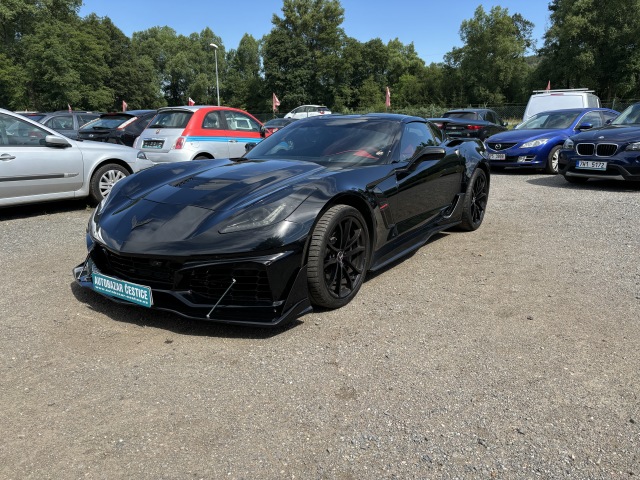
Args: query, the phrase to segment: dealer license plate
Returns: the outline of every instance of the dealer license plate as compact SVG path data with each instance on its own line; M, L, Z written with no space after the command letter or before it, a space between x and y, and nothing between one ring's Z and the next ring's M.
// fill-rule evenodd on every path
M163 148L164 140L144 140L143 143L143 148L154 149L159 149Z
M146 307L151 307L153 303L151 287L149 287L125 281L101 274L97 273L92 273L93 287L98 292L117 298L121 299Z
M489 160L506 160L506 154L502 153L490 153L489 156Z
M604 171L607 169L607 162L595 161L580 160L576 162L576 168L581 169L599 170Z

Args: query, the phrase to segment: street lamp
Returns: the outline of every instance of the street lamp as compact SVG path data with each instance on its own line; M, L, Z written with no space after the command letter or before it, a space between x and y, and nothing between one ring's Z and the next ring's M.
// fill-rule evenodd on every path
M218 47L215 43L210 43L210 44L214 49L215 62L216 74L216 82L217 102L218 106L220 106L219 86L218 77L218 70L217 55Z

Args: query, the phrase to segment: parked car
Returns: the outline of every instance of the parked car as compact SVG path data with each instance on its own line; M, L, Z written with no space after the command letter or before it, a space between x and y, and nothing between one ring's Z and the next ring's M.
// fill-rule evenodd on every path
M241 157L245 152L245 144L250 143L259 143L262 138L260 132L263 124L250 114L244 111L228 107L205 106L162 107L151 122L134 143L134 147L144 151L149 159L155 162L169 162L218 158Z
M291 118L298 119L321 115L328 115L332 113L326 106L316 105L302 105L287 113L284 118Z
M25 111L17 111L13 112L16 113L35 121L38 121L43 118L49 114L47 112Z
M268 121L264 123L263 128L264 136L267 137L274 133L280 129L290 124L297 120L294 118L276 118Z
M0 206L4 206L73 198L89 197L92 202L97 203L107 196L115 183L132 173L153 165L142 153L129 147L92 142L74 141L47 127L12 112L0 108Z
M129 110L131 111L104 113L97 118L86 124L78 131L78 139L97 141L132 146L135 140L142 132L157 113L157 110Z
M239 324L273 326L285 323L311 310L311 305L335 309L352 301L370 270L375 271L425 244L434 233L456 226L475 231L483 221L489 193L489 169L479 140L442 139L441 133L423 118L386 114L346 116L324 116L300 120L266 138L242 158L159 165L118 183L88 221L88 258L74 270L77 283L117 301L172 311L185 317Z
M516 129L497 134L486 139L487 153L492 167L528 168L541 169L550 174L558 174L558 156L564 142L568 137L584 130L599 128L614 119L620 113L613 110L601 108L589 108L587 109L574 109L558 110L538 113L522 124Z
M88 122L99 117L100 113L96 112L80 111L74 111L70 112L66 110L49 113L37 120L44 125L72 139L77 139L78 135L78 130Z
M599 97L595 95L594 91L586 88L577 88L571 89L535 90L528 100L523 117L523 123L534 115L545 111L571 109L574 108L599 108L601 105Z
M581 132L566 139L559 157L559 171L569 183L585 183L589 178L612 179L635 181L640 181L640 115L640 102L628 107L607 126L598 130Z
M495 111L488 109L458 109L445 112L441 118L433 118L429 119L445 132L449 137L476 138L482 140L494 134L507 130L507 123L502 120Z

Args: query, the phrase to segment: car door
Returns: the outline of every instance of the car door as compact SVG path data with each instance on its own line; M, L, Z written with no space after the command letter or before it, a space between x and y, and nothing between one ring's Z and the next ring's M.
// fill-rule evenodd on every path
M432 154L422 158L418 158L422 149L427 146L438 147L440 143L426 124L421 122L411 122L406 125L400 142L399 167L396 174L397 180L397 193L389 199L392 207L393 215L399 234L421 227L437 216L439 212L451 205L460 191L462 176L464 169L463 161L457 152L445 148L445 155Z
M260 125L256 120L241 112L233 111L223 111L228 130L227 132L229 139L229 154L230 158L234 158L241 157L245 152L245 146L247 142L257 143L261 140L260 133Z
M83 158L79 149L74 145L64 148L44 145L46 136L52 133L39 127L32 123L0 112L0 202L14 203L10 200L43 195L42 199L73 196L73 192L81 188L83 184Z

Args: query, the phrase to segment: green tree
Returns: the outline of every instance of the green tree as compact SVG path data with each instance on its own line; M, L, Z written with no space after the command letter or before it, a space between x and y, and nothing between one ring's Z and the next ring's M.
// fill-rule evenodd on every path
M460 28L460 36L465 45L448 52L444 59L447 65L458 70L467 100L471 103L485 103L500 104L520 93L523 87L521 78L526 78L529 73L525 57L527 50L533 47L532 34L533 24L525 19L519 14L509 15L508 9L497 6L492 7L488 15L480 5L476 10L472 19L463 21Z
M260 43L250 34L245 34L240 42L237 50L231 49L227 55L227 68L225 72L226 82L226 97L229 105L247 110L262 111L267 109L265 102L269 94L264 91L264 81L261 75Z

